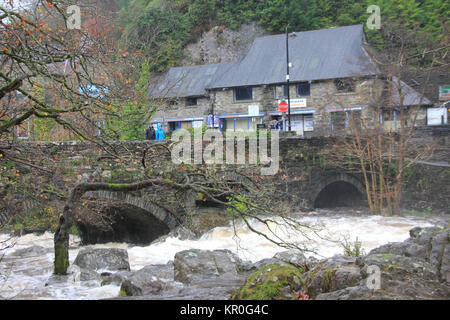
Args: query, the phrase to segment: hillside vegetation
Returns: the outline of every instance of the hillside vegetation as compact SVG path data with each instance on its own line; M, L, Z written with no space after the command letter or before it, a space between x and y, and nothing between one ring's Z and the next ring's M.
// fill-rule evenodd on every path
M189 43L197 41L202 33L216 26L227 27L235 29L244 24L255 22L269 33L283 33L288 23L290 31L303 31L355 24L365 24L370 15L366 9L371 5L378 5L381 10L381 27L385 28L395 24L412 31L435 43L448 44L448 17L450 13L450 2L442 0L278 0L247 1L243 0L117 0L120 7L120 23L123 29L121 44L133 50L138 50L143 53L147 61L145 67L151 72L162 72L173 66L179 65L183 58L183 48ZM382 36L378 30L370 30L365 26L366 33L370 43L378 48L382 48L387 42L392 40Z

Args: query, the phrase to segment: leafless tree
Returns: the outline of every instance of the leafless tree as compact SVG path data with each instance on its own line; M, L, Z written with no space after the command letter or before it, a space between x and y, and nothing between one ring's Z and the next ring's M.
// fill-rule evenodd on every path
M366 195L370 209L375 213L386 213L391 214L400 212L404 171L420 160L426 160L432 157L435 145L429 142L419 143L415 137L417 125L423 125L426 112L424 106L431 104L424 95L430 83L430 77L435 73L448 71L448 63L446 58L448 51L448 45L437 44L427 42L425 37L419 33L405 29L398 25L393 24L382 28L384 39L389 39L389 44L383 50L379 51L369 48L372 57L376 62L380 72L373 87L372 98L369 104L370 116L366 117L351 112L347 113L347 127L343 130L334 147L326 152L329 158L335 160L337 165L349 170L362 174L366 190ZM416 75L420 75L421 83L414 90L406 83L411 81L411 69L413 65ZM393 126L386 126L386 119L390 122ZM415 53L420 47L420 54Z

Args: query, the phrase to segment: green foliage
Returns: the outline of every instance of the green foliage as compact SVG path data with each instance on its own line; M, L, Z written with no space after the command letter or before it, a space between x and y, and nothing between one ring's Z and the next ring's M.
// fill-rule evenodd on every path
M235 29L244 23L256 22L269 32L276 33L284 32L288 24L290 31L303 31L355 24L365 24L370 14L365 11L371 5L378 5L381 10L381 26L389 26L394 20L406 29L415 30L419 33L425 33L434 41L444 41L444 25L450 14L450 2L442 0L345 0L338 1L326 0L263 0L257 1L235 0L118 0L122 8L121 15L121 23L124 28L122 43L133 50L142 50L148 61L150 72L161 72L180 63L184 46L191 41L195 41L204 32L215 26L225 26ZM364 27L370 42L380 48L384 47L387 39L383 39L379 30L370 30Z
M70 234L77 236L79 236L79 233L77 228L75 224L73 225L72 226L69 231Z
M235 197L227 197L227 203L236 207L238 209L237 210L231 207L227 207L227 212L232 216L239 216L239 211L244 212L248 209L248 207L245 202L246 201L246 197L244 196L238 195Z
M182 48L190 38L191 22L188 15L179 12L164 5L165 1L152 1L138 0L130 3L126 8L121 11L122 16L121 21L123 28L122 42L123 46L128 47L131 51L140 50L147 59L148 66L148 70L155 72L161 72L175 65L182 57Z
M145 132L147 121L145 117L143 117L144 112L143 110L144 106L131 102L125 105L124 105L117 111L120 116L108 120L108 129L112 130L117 134L116 138L120 140L145 140Z
M424 211L419 211L412 209L406 212L408 214L414 216L418 216L420 217L427 216L431 215L432 211L432 207L431 206L427 206Z
M355 241L356 242L351 243L346 240L341 244L344 249L344 254L345 256L358 257L362 257L366 255L365 251L362 247L362 242L357 240L359 239L357 237Z

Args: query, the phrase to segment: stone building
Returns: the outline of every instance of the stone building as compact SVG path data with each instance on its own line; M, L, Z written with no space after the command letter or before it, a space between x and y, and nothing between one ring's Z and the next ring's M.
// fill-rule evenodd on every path
M152 118L153 123L162 123L167 131L215 124L222 131L255 131L259 123L268 128L288 129L288 113L279 111L278 105L283 100L287 101L289 96L291 130L302 136L329 136L346 129L350 116L356 116L373 124L379 122L388 130L394 130L400 126L399 115L401 110L418 111L416 125L424 125L426 121L426 107L433 104L401 80L393 78L388 80L382 75L364 47L366 43L362 24L344 27L293 33L289 34L289 95L287 86L286 43L286 34L265 36L256 39L246 55L240 61L216 64L173 68L155 85L149 89L149 97L163 102Z

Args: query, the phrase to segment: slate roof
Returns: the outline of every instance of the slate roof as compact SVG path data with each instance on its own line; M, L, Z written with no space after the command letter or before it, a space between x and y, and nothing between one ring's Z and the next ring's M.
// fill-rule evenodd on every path
M418 92L407 84L404 81L400 80L400 85L401 89L399 90L397 89L397 85L398 78L393 76L392 83L393 81L392 100L392 106L404 106L427 105L432 105L433 103L423 95ZM403 104L401 104L400 94L403 95Z
M342 27L293 33L289 34L289 57L292 64L290 71L290 81L295 82L372 75L377 73L377 68L363 48L364 33L362 24ZM247 55L240 61L234 64L226 73L211 84L209 88L218 88L282 83L286 82L286 34L260 37L255 40Z
M162 79L149 89L149 96L155 98L177 98L206 96L208 89L230 88L234 87L286 83L286 59L285 34L276 35L257 38L254 42L248 53L241 61L215 64L179 67L171 68ZM290 81L295 82L375 75L379 73L375 64L363 48L364 34L362 24L342 27L293 33L289 37L289 50L290 60L293 65L290 69ZM404 105L419 105L420 94L402 81L403 91L406 95ZM393 93L393 105L399 105L398 91ZM424 97L421 104L426 105L432 103Z
M219 77L235 63L221 63L219 64L199 65L195 66L175 67L170 69L164 77L154 86L149 89L149 95L154 98L192 97L203 96L207 94L206 88L211 86L212 82Z

